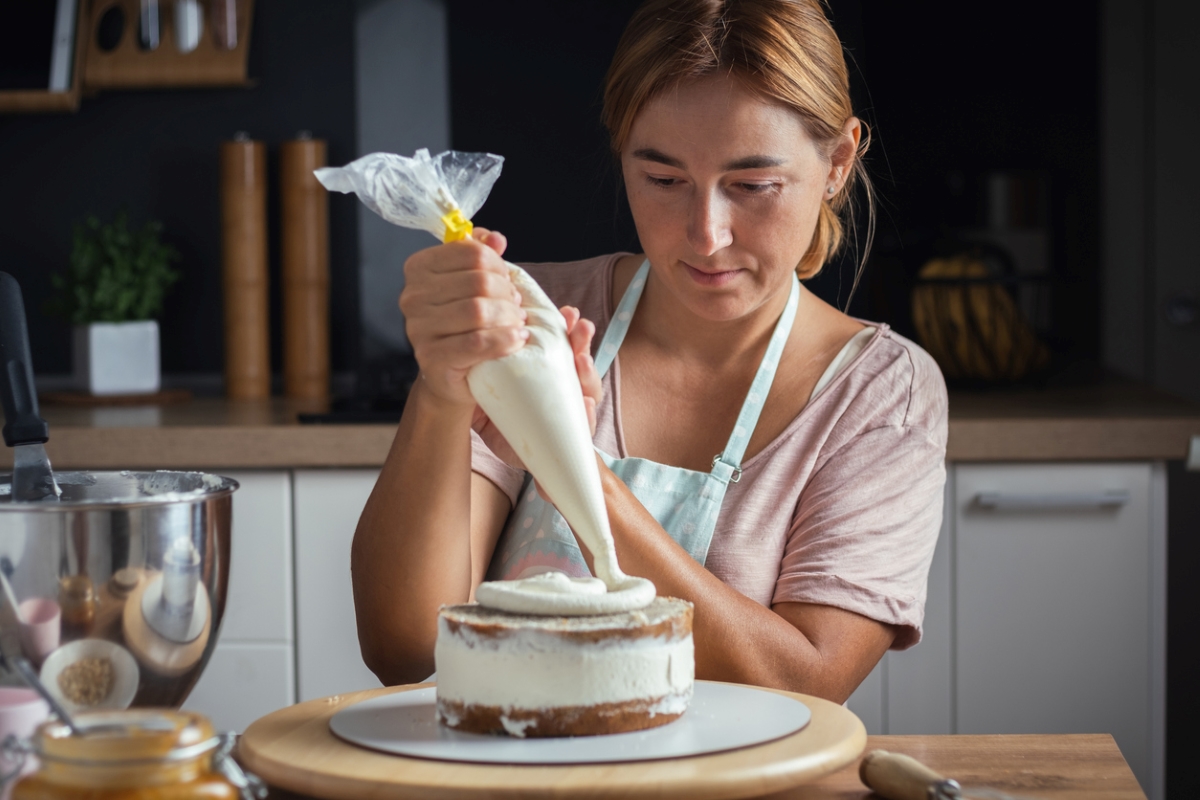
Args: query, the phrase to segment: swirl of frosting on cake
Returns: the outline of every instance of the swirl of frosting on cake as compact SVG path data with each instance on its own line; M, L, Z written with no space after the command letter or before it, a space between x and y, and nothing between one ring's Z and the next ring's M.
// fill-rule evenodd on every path
M627 576L615 587L610 588L600 579L591 577L573 578L561 572L552 571L517 580L483 582L476 591L476 599L482 605L512 613L545 616L580 616L619 613L643 608L653 602L656 592L653 583L646 579Z

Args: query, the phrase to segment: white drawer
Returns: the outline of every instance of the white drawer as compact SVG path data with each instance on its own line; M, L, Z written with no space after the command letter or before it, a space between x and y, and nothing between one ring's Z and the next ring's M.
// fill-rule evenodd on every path
M292 516L290 475L285 471L220 471L225 475L238 481L241 488L234 494L232 514L232 556L226 608L219 635L219 642L252 641L292 642L294 638L292 616L292 551L291 542Z
M955 469L956 563L955 586L956 732L962 734L1009 733L1111 733L1143 786L1151 786L1155 714L1152 695L1161 678L1161 642L1156 642L1155 621L1162 578L1154 557L1163 526L1155 523L1150 464L1084 464L960 465Z
M351 545L358 520L378 476L378 470L297 470L294 474L295 516L298 695L301 701L352 691L378 687L381 683L363 662L358 641L350 569Z

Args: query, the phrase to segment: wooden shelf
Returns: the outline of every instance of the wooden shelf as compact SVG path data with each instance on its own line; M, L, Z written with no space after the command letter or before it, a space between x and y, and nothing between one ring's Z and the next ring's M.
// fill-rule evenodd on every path
M0 114L13 113L70 113L78 109L81 94L82 62L84 58L87 35L83 21L85 17L82 1L77 12L75 31L75 43L72 66L72 76L70 89L63 92L54 92L39 90L12 90L0 91Z
M35 90L10 90L0 92L0 113L40 113L73 112L77 110L79 102L79 94L77 90L62 92L54 92Z
M181 52L176 45L174 19L175 3L171 0L160 0L160 40L157 48L150 51L142 50L138 43L139 0L88 0L85 28L87 32L83 82L85 90L196 87L237 87L250 85L247 79L247 60L254 0L237 0L237 43L232 50L224 50L217 47L212 24L211 0L200 0L203 24L197 47L189 52ZM120 39L114 49L106 51L99 46L98 31L103 15L116 6L124 12L124 24Z

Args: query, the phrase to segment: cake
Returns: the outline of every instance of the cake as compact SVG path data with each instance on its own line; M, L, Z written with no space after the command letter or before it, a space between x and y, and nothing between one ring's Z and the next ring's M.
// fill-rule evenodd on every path
M618 613L571 617L520 614L475 604L447 606L440 609L435 654L437 673L437 717L443 725L465 732L532 737L581 736L635 731L664 725L683 715L693 693L694 663L692 631L693 605L687 601L659 597L644 608Z

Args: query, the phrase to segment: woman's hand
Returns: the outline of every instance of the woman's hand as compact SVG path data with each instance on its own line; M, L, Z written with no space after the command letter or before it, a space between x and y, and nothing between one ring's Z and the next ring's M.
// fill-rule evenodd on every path
M590 431L594 436L597 422L596 410L603 393L601 380L591 355L591 343L595 333L595 325L589 320L582 318L579 310L571 305L560 308L567 328L568 338L574 354L575 367L581 386ZM522 461L481 409L477 406L472 426L496 456L517 469L525 469Z
M504 235L476 227L470 239L437 246L415 253L405 263L405 286L398 303L405 316L406 328L426 389L443 402L457 406L475 406L466 381L467 372L476 364L504 356L521 349L528 337L520 294L510 280L507 266L501 257L507 245Z

